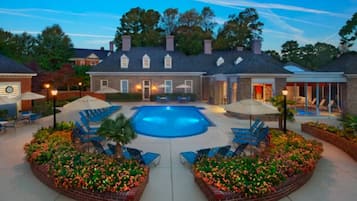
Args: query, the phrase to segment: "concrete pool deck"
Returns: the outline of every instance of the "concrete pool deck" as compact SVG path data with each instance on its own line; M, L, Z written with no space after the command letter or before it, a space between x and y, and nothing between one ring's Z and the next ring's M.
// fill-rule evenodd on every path
M217 126L208 128L207 132L200 135L182 138L164 139L139 135L129 146L136 147L146 151L156 152L161 154L160 164L150 169L150 180L140 201L204 201L206 198L195 183L190 169L180 163L179 155L180 151L196 150L202 148L230 144L233 137L230 127L248 127L249 121L228 117L223 113L223 109L218 106L195 103L195 105L207 108L201 111ZM40 119L32 124L21 124L15 129L10 128L4 133L0 133L0 201L69 201L70 199L48 188L33 176L28 164L24 159L23 145L32 139L32 133L41 127L52 125L52 116ZM340 150L329 143L323 142L324 151L313 176L309 182L297 191L282 199L283 201L352 201L357 199L357 162ZM311 120L339 124L335 117L297 117L297 121L288 124L287 128L298 132L308 138L314 138L300 131L300 123ZM122 107L119 113L124 113L128 118L136 111L131 109L133 106L153 104L155 103L120 103ZM68 121L78 117L74 112L57 114L57 121ZM277 127L277 122L265 122L272 127Z

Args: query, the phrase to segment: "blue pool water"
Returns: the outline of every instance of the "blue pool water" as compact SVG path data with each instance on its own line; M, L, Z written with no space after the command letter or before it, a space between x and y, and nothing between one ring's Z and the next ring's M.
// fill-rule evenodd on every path
M296 115L303 116L316 116L316 111L306 111L303 109L296 109Z
M188 136L197 135L206 132L209 126L213 126L213 124L200 112L200 108L193 106L143 106L137 107L137 111L131 119L136 132L140 134L151 136L166 138L184 137Z

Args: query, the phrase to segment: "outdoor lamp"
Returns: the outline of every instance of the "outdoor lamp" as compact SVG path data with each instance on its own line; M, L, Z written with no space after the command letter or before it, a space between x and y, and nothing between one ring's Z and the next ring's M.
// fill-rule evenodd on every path
M79 89L79 94L81 98L82 96L81 92L82 86L82 82L80 82L78 83Z
M49 99L49 92L50 84L49 83L45 83L44 86L45 89L46 87L46 100L48 103Z
M285 87L282 91L282 93L284 97L284 107L283 105L284 109L284 125L283 130L285 134L287 132L286 128L287 112L287 102L286 98L287 100L288 91Z
M53 127L55 130L56 126L56 97L58 93L58 90L54 89L52 91L51 89L51 94L53 97Z

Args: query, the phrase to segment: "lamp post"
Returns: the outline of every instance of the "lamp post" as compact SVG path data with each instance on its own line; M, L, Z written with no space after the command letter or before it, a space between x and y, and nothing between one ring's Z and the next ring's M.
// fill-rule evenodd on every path
M82 92L81 94L82 86L82 82L79 82L78 84L79 88L79 93L81 99L82 96Z
M286 128L287 112L287 99L288 91L285 87L282 91L282 93L284 97L284 125L283 130L285 134L287 132Z
M53 128L56 129L56 97L58 93L58 90L54 89L52 91L51 89L51 94L53 97Z
M49 92L50 84L49 83L45 83L44 86L46 89L46 101L49 102Z

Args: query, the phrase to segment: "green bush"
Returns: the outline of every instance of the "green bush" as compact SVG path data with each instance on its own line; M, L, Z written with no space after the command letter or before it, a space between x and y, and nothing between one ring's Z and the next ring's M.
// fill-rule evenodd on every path
M126 102L137 101L141 101L142 99L142 94L140 93L114 93L112 94L106 94L106 99L107 101L116 102Z

